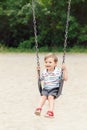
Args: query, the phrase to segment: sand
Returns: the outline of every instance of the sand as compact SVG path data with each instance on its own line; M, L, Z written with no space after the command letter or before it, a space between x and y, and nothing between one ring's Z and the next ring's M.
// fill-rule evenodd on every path
M51 119L45 118L44 115L46 112L48 108L48 102L46 102L40 117L34 115L35 108L36 108L40 99L40 96L37 85L36 58L36 54L27 54L21 53L14 54L16 53L12 53L2 54L1 52L0 57L0 130L87 130L87 78L87 54L67 54L66 57L66 66L67 64L69 78L67 82L64 83L63 92L61 96L56 100L55 101L55 118ZM39 54L40 58L41 69L42 71L44 67L43 64L43 60L44 54ZM61 66L62 58L62 54L58 54L59 60L59 66Z

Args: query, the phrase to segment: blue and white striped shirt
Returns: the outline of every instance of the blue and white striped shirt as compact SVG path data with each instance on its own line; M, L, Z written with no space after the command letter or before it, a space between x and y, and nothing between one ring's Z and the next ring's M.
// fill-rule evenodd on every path
M41 76L41 80L43 80L44 86L44 88L49 89L55 88L59 87L59 83L61 75L61 68L56 67L53 72L49 72L45 69L42 74Z

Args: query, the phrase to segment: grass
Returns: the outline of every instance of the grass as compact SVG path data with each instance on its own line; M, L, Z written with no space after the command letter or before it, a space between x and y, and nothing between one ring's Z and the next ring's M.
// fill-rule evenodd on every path
M9 53L7 52L12 53L24 53L22 52L27 53L32 53L36 52L35 48L31 49L17 48L9 48L2 46L0 46L0 53ZM66 52L75 53L87 53L87 47L81 47L75 46L72 48L66 48ZM49 49L46 47L41 47L43 48L39 48L39 52L41 53L42 52L63 52L63 48L59 47L60 48L54 47L56 48Z
M87 47L82 47L74 46L73 48L69 48L68 51L68 52L75 53L79 53L77 52L82 53L87 53Z

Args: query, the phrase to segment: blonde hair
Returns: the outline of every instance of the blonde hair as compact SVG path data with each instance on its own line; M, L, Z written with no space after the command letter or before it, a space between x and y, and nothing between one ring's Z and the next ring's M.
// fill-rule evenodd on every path
M50 53L48 54L44 57L44 61L46 61L47 58L53 58L55 63L58 62L58 58L54 53Z

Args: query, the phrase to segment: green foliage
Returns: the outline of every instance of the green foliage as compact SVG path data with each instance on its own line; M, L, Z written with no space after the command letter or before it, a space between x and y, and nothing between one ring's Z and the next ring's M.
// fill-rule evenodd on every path
M82 43L84 47L87 47L87 25L85 25L85 26L80 28L80 35L78 37L78 44L80 44L81 45Z
M26 40L22 42L21 41L18 47L19 48L24 49L22 48L27 49L32 49L34 45L33 42L34 44L34 38L30 38L30 40Z
M0 42L2 45L3 47L3 44L8 47L23 48L27 49L31 49L35 48L34 38L32 10L32 0L5 0L1 0L0 3ZM68 1L62 0L63 1L55 0L36 0L35 5L35 11L36 15L38 40L40 50L44 50L45 51L49 50L52 51L53 49L57 50L56 48L60 49L63 47L65 31L66 21L67 7ZM68 48L75 49L74 46L81 46L86 47L87 45L87 9L86 4L87 6L87 0L73 0L71 4L71 13L69 25L68 42Z
M87 47L85 47L81 46L83 47L75 45L74 47L70 48L68 48L67 52L78 53L78 52L81 53L87 53Z

